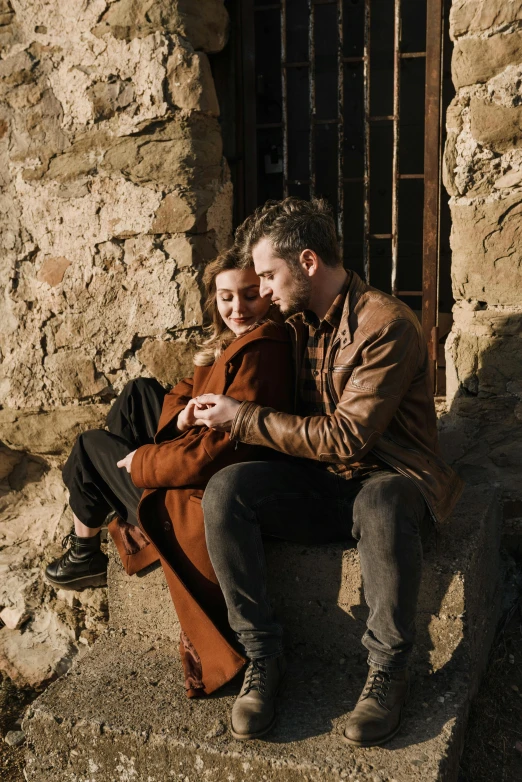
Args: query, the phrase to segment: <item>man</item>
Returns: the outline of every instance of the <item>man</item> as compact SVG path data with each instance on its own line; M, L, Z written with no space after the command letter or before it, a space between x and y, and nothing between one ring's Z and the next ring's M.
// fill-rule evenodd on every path
M439 456L436 423L426 344L415 313L397 299L372 288L342 266L333 219L324 201L289 198L260 207L240 228L236 238L261 279L261 295L269 295L289 320L295 343L296 414L287 414L224 396L202 395L198 423L230 432L232 439L270 447L296 458L283 463L253 462L229 466L212 477L204 493L203 504L208 551L227 603L230 624L250 660L243 686L232 710L232 734L238 739L258 738L273 727L275 716L275 699L285 672L281 627L275 622L267 593L262 534L303 543L341 541L351 536L357 540L369 617L363 643L368 651L369 676L343 734L347 742L361 747L386 743L399 730L402 708L408 693L408 662L414 641L416 604L421 574L422 540L429 534L433 522L445 519L460 495L463 483Z

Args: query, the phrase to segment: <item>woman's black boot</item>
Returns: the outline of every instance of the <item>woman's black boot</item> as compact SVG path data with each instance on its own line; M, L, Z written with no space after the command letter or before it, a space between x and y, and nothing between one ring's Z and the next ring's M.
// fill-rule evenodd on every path
M62 540L62 548L69 547L65 553L58 559L50 563L45 570L45 575L47 579L54 587L69 590L79 590L89 587L107 586L107 568L108 558L100 549L100 531L94 537L79 537L75 533L71 533Z

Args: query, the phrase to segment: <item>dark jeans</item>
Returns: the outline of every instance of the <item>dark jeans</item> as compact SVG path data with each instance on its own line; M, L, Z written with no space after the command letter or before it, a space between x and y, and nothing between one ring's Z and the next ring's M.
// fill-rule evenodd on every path
M91 528L100 528L111 510L133 525L137 525L136 511L143 491L134 485L126 468L117 468L117 462L142 445L152 443L156 432L164 397L166 392L155 379L139 378L129 382L115 401L107 417L108 430L89 430L79 436L65 465L63 472L63 479L70 493L70 507L82 523Z
M363 642L369 653L369 662L382 668L397 670L406 667L415 637L415 614L422 567L422 540L429 535L433 525L423 496L410 479L392 471L379 470L362 479L347 480L305 462L258 462L240 463L224 468L211 479L204 493L203 505L208 551L227 604L229 621L248 657L252 659L277 655L282 651L282 628L274 619L266 585L266 569L262 537L266 535L303 544L336 542L355 538L360 556L365 597L370 610Z

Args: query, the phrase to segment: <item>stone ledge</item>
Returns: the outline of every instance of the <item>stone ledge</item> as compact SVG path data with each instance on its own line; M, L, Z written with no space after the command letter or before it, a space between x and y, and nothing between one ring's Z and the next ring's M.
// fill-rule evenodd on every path
M343 779L361 782L422 782L456 780L459 753L467 717L470 683L461 670L448 670L416 680L401 732L386 748L355 750L342 743L341 734L348 712L353 708L366 673L364 664L326 666L322 660L290 657L289 678L275 731L263 742L235 743L228 729L228 716L241 682L237 681L222 689L220 696L189 702L182 689L182 674L175 646L164 641L152 644L139 636L109 631L84 659L34 703L23 724L28 741L26 777L29 782L105 782L162 782L167 779L197 782L203 779L213 782L257 782L276 779L280 782L338 782Z

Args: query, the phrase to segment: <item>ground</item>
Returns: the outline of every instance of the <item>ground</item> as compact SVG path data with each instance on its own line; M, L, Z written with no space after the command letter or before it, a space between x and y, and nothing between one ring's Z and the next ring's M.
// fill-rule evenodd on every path
M472 706L458 782L519 782L522 778L522 596L510 606L500 625L490 658L490 663L479 692ZM15 688L7 678L0 679L0 736L4 736L10 730L17 729L16 723L28 703L39 693L35 690ZM0 739L0 777L3 782L23 782L24 748L12 748ZM519 575L522 579L522 561L518 565Z

